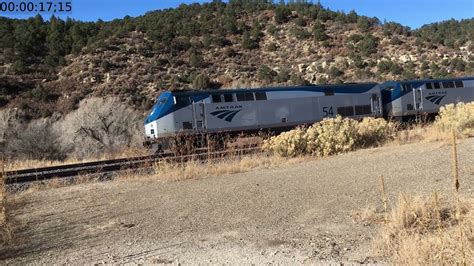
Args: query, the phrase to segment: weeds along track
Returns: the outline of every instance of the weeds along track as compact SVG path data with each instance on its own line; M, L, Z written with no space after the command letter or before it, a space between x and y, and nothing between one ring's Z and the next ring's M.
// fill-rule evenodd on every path
M164 153L146 156L97 161L84 163L71 164L47 167L10 171L4 173L6 185L26 183L39 181L43 181L55 178L69 178L89 174L106 174L125 170L151 168L154 164L162 161L178 163L194 160L201 161L213 160L225 157L234 157L261 152L261 147L249 147L251 148L233 149L221 151L209 152L206 150L199 150L195 153L187 155L181 155L177 156L173 153Z

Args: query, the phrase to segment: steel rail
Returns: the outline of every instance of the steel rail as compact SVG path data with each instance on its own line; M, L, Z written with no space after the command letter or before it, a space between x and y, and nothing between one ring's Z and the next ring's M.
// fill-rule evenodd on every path
M84 163L71 164L55 166L17 170L5 172L5 184L16 184L49 180L47 179L73 177L88 174L101 174L127 170L144 168L153 166L153 164L162 161L179 163L194 160L205 160L214 159L226 156L233 155L239 156L256 152L261 151L261 147L254 147L250 148L212 152L202 151L195 154L176 156L171 153L166 153L162 154L118 159L97 161Z

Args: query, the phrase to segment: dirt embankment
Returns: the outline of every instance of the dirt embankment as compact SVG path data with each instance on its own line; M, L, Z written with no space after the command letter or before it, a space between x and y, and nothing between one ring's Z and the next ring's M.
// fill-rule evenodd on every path
M444 197L449 197L452 191L450 146L439 143L419 143L415 144L363 150L325 159L311 159L300 163L205 179L168 182L153 180L124 180L112 182L85 184L24 194L19 199L24 205L13 214L26 227L17 235L26 241L9 256L3 255L3 263L117 263L136 262L159 263L225 263L250 262L255 263L368 262L378 260L373 255L372 239L379 226L353 222L351 214L374 204L381 211L378 177L384 175L390 204L394 202L400 192L411 194L429 194L436 190ZM474 196L474 139L467 139L458 144L462 195L470 197Z

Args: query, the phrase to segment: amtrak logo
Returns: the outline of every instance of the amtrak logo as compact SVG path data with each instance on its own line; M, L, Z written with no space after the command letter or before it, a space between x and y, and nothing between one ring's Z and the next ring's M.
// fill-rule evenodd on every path
M430 95L432 96L428 96L424 99L426 99L438 105L439 105L441 101L446 95Z
M241 111L242 110L218 110L220 111L216 111L209 113L212 115L224 120L228 122L231 122L237 113Z

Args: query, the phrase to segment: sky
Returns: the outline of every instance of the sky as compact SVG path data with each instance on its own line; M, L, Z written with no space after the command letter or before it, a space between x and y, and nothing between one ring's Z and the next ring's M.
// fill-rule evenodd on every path
M394 21L415 29L425 24L455 18L453 19L474 18L474 0L320 0L322 5L335 11L340 10L347 12L354 10L359 14L373 17L377 17L382 21ZM61 16L62 18L71 17L78 20L87 21L95 21L99 19L106 21L112 20L116 18L122 18L127 15L132 16L137 16L142 15L149 11L160 9L176 7L183 3L188 4L195 2L205 2L194 0L84 0L67 0L72 2L72 13ZM5 16L15 18L26 18L35 14L10 14L0 13L0 16ZM52 14L45 14L45 19L49 18Z

